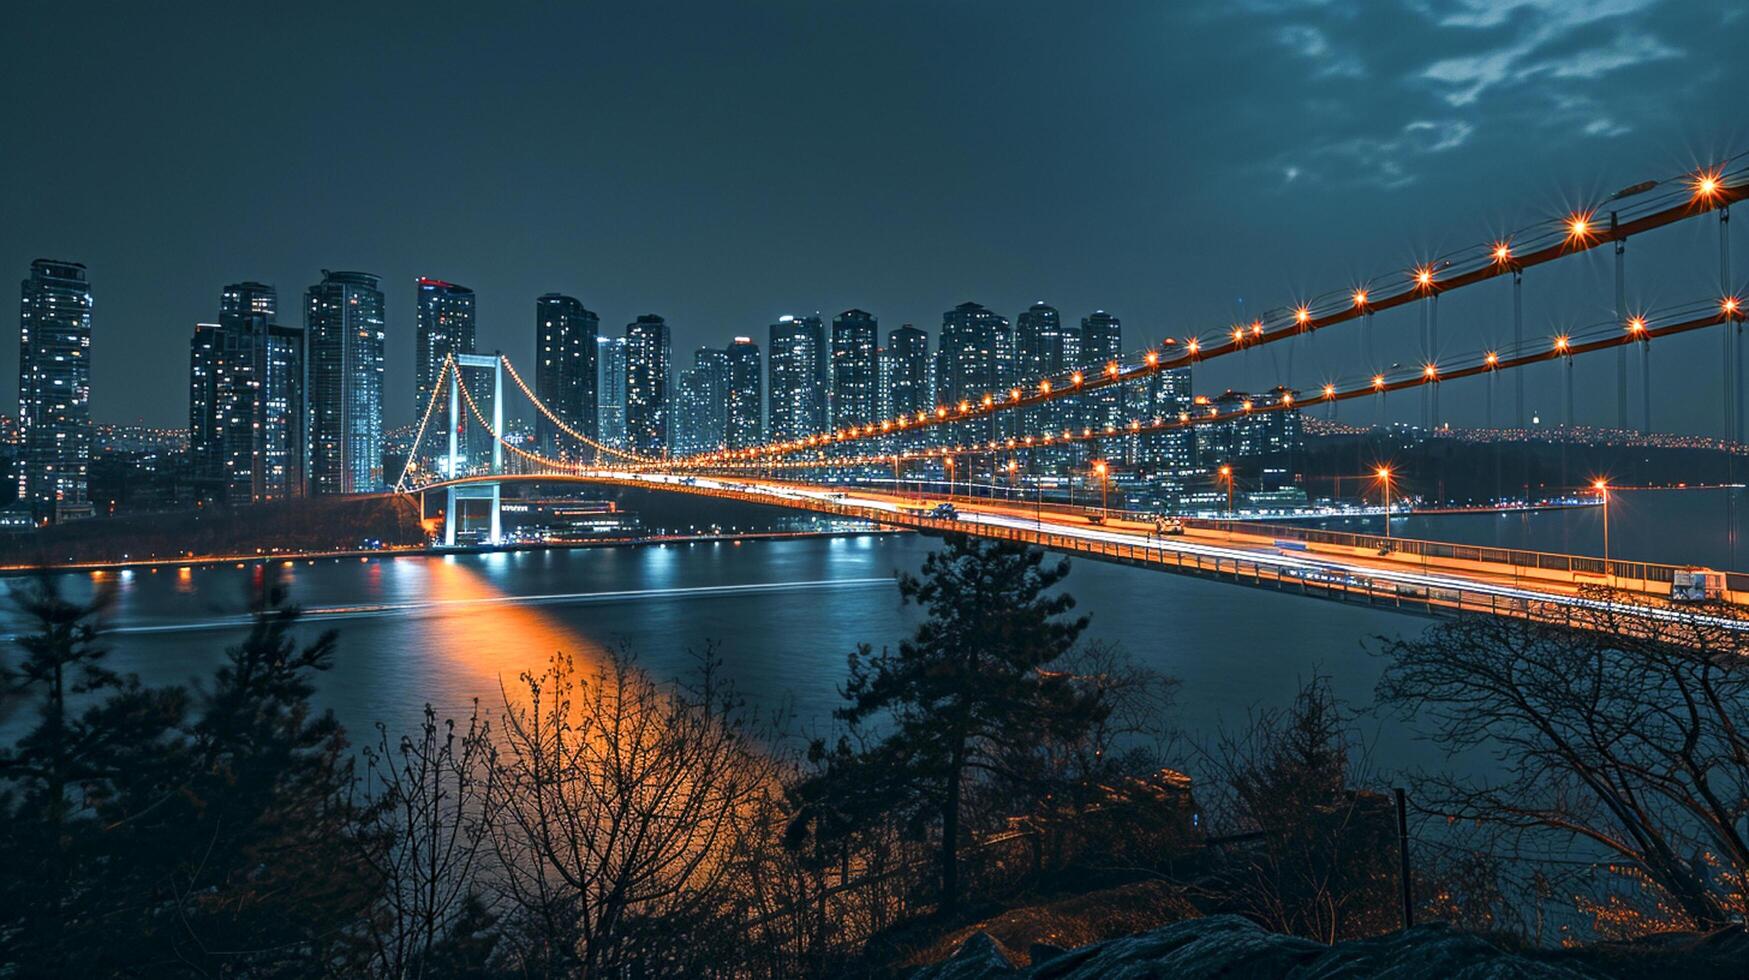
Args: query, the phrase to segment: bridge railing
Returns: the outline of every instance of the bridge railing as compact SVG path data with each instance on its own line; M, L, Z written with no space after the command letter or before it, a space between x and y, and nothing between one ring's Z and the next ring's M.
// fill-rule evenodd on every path
M1598 557L1446 542L1275 524L1248 524L1234 530L1269 537L1369 550L1389 549L1394 552L1432 558L1503 565L1509 567L1669 584L1674 581L1675 573L1694 566L1617 559L1605 560ZM1727 572L1728 588L1733 591L1749 590L1749 574ZM1194 526L1218 529L1226 527L1224 522L1196 520L1186 522Z

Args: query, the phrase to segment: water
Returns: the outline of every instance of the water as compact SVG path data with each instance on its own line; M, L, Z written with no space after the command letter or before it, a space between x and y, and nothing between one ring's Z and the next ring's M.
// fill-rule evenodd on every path
M915 535L868 536L292 563L282 567L295 600L311 611L305 633L332 627L340 636L335 668L320 680L318 698L362 741L380 721L392 732L413 730L428 700L442 716L465 717L474 698L495 709L523 671L537 671L560 649L586 662L623 643L657 676L672 677L689 669L689 653L714 643L739 689L757 706L786 707L804 730L828 725L848 654L860 643L895 645L916 624L917 610L900 603L894 573L915 570L936 542ZM1120 643L1138 660L1183 682L1174 721L1195 734L1239 724L1257 706L1284 704L1313 672L1328 674L1338 695L1355 705L1368 704L1383 663L1366 648L1382 636L1413 635L1429 625L1426 619L1080 559L1064 585L1093 619L1086 636ZM247 584L267 566L111 571L118 593L109 621L112 666L158 684L209 677L226 644L237 641ZM1723 508L1717 493L1620 493L1612 504L1612 551L1623 557L1724 564L1716 524L1699 519ZM1601 545L1600 509L1516 515L1413 518L1394 522L1396 532L1521 547L1592 550ZM1379 766L1440 765L1444 756L1395 722L1369 720ZM67 575L69 592L90 592L92 575ZM15 736L28 718L0 719L0 737Z

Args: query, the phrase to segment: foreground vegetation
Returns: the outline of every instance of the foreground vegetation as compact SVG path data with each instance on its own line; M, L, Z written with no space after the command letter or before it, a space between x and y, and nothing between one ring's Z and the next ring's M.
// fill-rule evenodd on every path
M313 684L337 654L333 634L297 641L297 612L270 581L255 595L253 628L199 688L149 688L106 669L98 626L105 602L71 603L45 578L19 600L32 630L18 641L0 708L29 731L0 754L0 975L163 976L881 976L941 957L981 922L1088 940L1222 911L1323 944L1392 932L1403 920L1397 811L1367 765L1353 714L1314 676L1295 700L1196 746L1169 739L1174 683L1081 636L1087 622L1059 587L1068 565L1010 545L953 537L899 588L925 615L915 634L892 649L853 651L834 728L793 752L784 726L747 708L708 649L685 678L650 678L627 650L585 665L561 653L467 720L427 717L417 733L376 732L356 748L332 717L311 707ZM1413 777L1412 912L1530 945L1714 928L1745 921L1743 816L1749 809L1749 694L1733 630L1680 615L1661 625L1458 620L1388 645L1380 705L1412 717L1448 746L1494 753L1505 779L1477 785L1436 773Z

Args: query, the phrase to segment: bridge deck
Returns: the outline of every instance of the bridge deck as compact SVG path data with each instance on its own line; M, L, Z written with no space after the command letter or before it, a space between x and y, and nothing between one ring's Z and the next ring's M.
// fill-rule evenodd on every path
M1155 537L1142 522L1118 520L1095 525L1088 513L1002 501L955 499L958 518L941 519L919 512L915 496L758 479L678 476L603 470L564 475L503 476L496 479L535 482L580 482L682 493L784 507L936 533L957 532L1033 545L1064 553L1226 581L1312 597L1432 615L1478 614L1544 618L1577 608L1601 606L1589 590L1606 584L1631 598L1610 603L1615 611L1661 619L1702 615L1688 609L1674 609L1664 600L1668 581L1589 572L1602 562L1586 556L1554 556L1570 561L1490 562L1487 555L1549 555L1493 549L1468 549L1449 555L1416 544L1451 546L1441 542L1394 541L1403 548L1381 555L1375 549L1322 541L1298 541L1283 549L1276 529L1233 529L1220 522L1196 522L1183 536ZM1703 615L1730 629L1749 629L1749 622ZM1728 601L1741 605L1749 596L1730 592Z

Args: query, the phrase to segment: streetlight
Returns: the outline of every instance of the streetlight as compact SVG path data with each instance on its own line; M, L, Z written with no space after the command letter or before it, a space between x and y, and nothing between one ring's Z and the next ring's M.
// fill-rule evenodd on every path
M1093 468L1101 483L1101 509L1104 516L1109 517L1109 510L1107 497L1108 483L1107 479L1108 467L1106 460L1096 461Z
M1006 469L1008 474L1010 487L1010 500L1012 502L1016 494L1016 487L1018 464L1016 460L1012 458L1006 463Z
M949 456L945 458L945 467L948 480L948 499L951 501L954 495L954 467L955 465L953 457Z
M1613 578L1610 572L1609 517L1610 494L1606 479L1600 478L1593 481L1593 488L1597 490L1600 496L1603 510L1603 555L1605 566L1606 582Z
M1219 476L1227 482L1227 532L1230 540L1232 533L1234 487L1234 473L1231 465L1223 465L1218 469Z
M1384 517L1384 536L1387 542L1390 540L1390 526L1391 508L1390 481L1392 473L1389 467L1381 466L1376 469L1375 475L1382 485L1383 491Z

